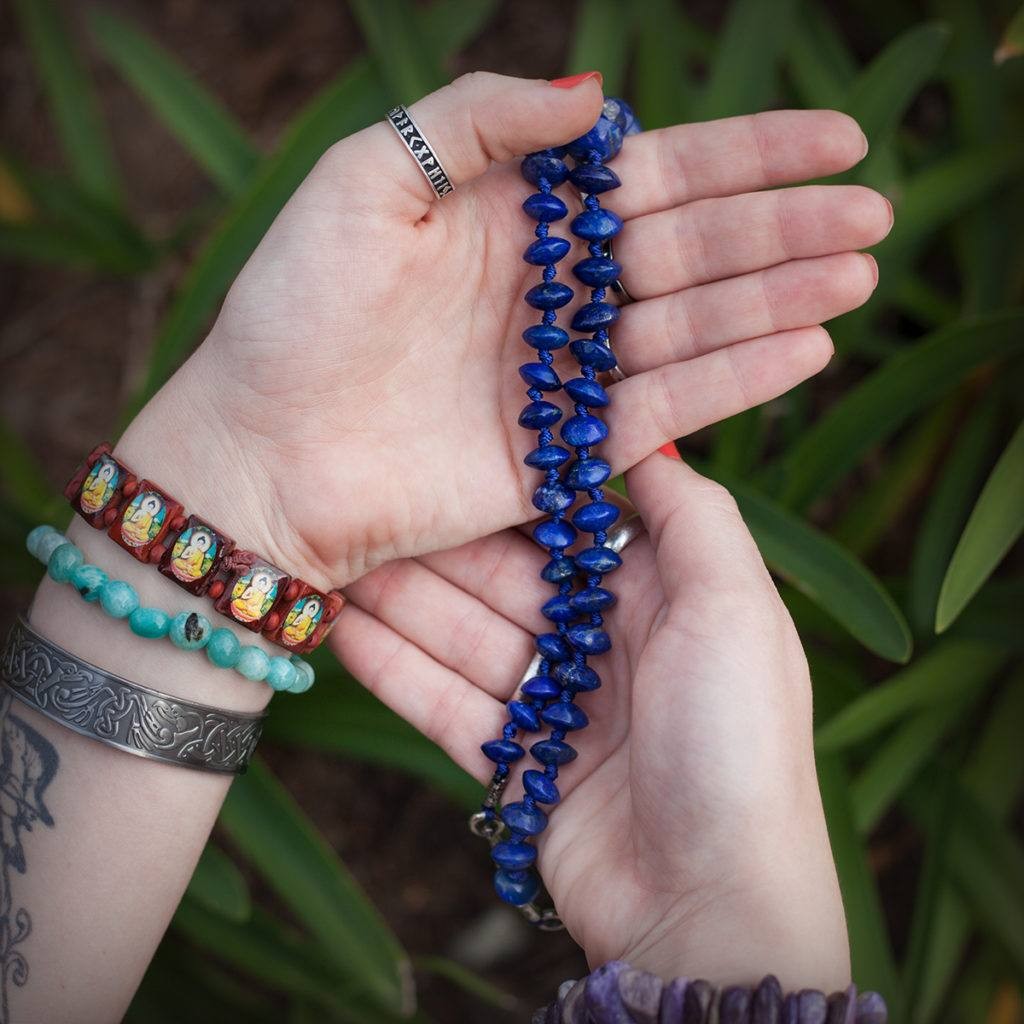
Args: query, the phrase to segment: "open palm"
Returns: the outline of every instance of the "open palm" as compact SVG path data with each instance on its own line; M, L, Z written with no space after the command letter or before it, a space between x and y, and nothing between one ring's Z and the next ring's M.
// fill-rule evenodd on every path
M383 121L331 147L287 204L234 284L213 331L193 359L190 383L218 415L219 448L237 453L256 492L248 507L264 509L268 487L276 517L255 537L251 515L239 533L309 579L343 585L384 561L454 545L521 522L534 514L528 500L537 476L520 461L533 442L515 422L526 392L516 369L530 355L519 334L533 320L521 297L539 274L520 259L532 235L520 203L529 192L512 155L564 142L590 128L601 109L601 91L595 79L566 91L542 82L472 74L413 105L413 113L458 186L454 195L437 203L415 163ZM872 191L854 186L758 190L844 170L863 156L864 140L854 121L833 111L788 111L666 129L629 137L615 164L624 186L604 198L627 222L615 245L626 283L637 300L613 331L613 345L629 378L610 388L608 459L617 473L667 441L775 396L821 368L832 354L829 338L816 324L864 302L875 284L874 263L854 250L880 240L891 219L886 202ZM572 357L557 352L556 367L566 374ZM225 525L242 518L225 505ZM571 256L560 265L570 284Z
M723 488L656 453L627 473L630 492L647 529L624 551L624 566L608 580L620 599L607 620L616 644L609 654L591 662L604 680L600 690L577 697L591 719L586 731L570 737L580 756L560 771L561 796L540 845L539 867L561 917L593 965L619 957L667 976L683 972L740 982L756 963L794 985L848 983L846 931L814 770L809 677L798 636L731 498ZM533 634L546 628L538 606L553 591L536 574L545 557L520 531L513 529L450 550L384 565L346 589L351 605L331 638L335 651L358 679L484 782L493 769L478 744L498 734L518 679L531 656ZM504 799L521 799L521 784L514 774Z

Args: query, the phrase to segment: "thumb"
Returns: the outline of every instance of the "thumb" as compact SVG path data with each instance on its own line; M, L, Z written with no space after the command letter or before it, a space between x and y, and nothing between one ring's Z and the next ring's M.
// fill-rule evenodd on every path
M591 72L553 83L542 79L522 79L485 72L472 72L409 106L409 112L452 183L457 187L485 172L492 161L502 162L541 149L567 143L588 131L599 118L603 101L600 72ZM337 146L346 151L365 188L391 190L392 209L396 187L414 201L416 218L423 215L423 206L436 200L432 186L391 125L383 120Z
M733 590L739 585L754 584L756 594L765 583L774 591L767 569L730 493L725 487L700 475L675 456L654 452L625 473L628 494L644 522L654 549L663 590L669 601L696 586L706 591Z

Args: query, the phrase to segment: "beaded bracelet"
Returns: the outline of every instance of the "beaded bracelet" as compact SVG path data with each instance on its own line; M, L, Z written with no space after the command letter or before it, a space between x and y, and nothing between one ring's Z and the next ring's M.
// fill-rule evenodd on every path
M294 653L306 653L318 647L328 635L345 601L339 591L320 591L300 579L292 577L255 552L237 548L234 541L203 518L187 514L182 505L153 482L140 478L112 455L110 444L97 445L69 481L64 492L73 509L94 528L104 530L116 543L140 562L157 565L160 572L190 593L212 597L216 611Z
M574 697L598 689L602 680L586 660L612 648L601 614L616 602L615 594L601 586L603 576L621 565L620 557L608 544L608 531L620 514L618 506L605 500L600 487L612 473L609 463L592 452L608 435L607 425L592 411L609 405L609 397L596 375L617 365L609 343L609 326L619 318L620 309L604 301L607 287L618 279L622 267L605 253L605 244L622 229L622 219L602 207L598 196L622 184L605 163L619 152L624 136L641 131L634 113L622 100L608 99L595 126L573 143L527 155L521 166L522 176L539 190L522 202L525 213L536 221L535 237L522 256L528 264L542 267L542 281L526 292L525 303L541 312L541 322L526 328L521 337L538 352L538 360L519 367L530 400L519 416L519 425L538 430L537 446L524 457L525 464L543 471L544 479L533 494L533 505L549 516L532 530L534 538L550 554L540 576L558 590L540 609L556 629L534 637L540 659L537 674L523 684L519 695L507 704L508 718L500 737L482 744L481 751L497 765L481 809L471 820L471 829L492 841L491 856L497 866L494 883L500 899L521 908L530 921L548 930L562 926L554 908L538 906L543 887L535 870L536 846L528 841L545 830L549 816L537 805L559 802L558 769L578 756L565 739L568 732L585 728L589 719ZM570 342L569 333L556 325L557 311L573 299L573 288L556 280L557 264L572 249L570 240L550 235L550 224L568 216L568 207L552 190L569 179L584 197L584 210L570 222L571 233L588 243L589 256L573 266L575 277L592 289L590 299L573 315L571 329L592 335ZM515 735L540 731L543 723L551 727L550 738L534 743L529 752L541 768L523 772L523 800L501 806L501 796L509 778L511 765L526 755ZM576 451L563 479L559 470L573 455L554 441L551 427L563 417L563 410L543 395L563 388L574 404L574 414L560 426L561 438ZM553 366L553 352L567 345L580 366L581 375L562 383ZM565 552L576 542L578 530L593 534L593 544L572 556ZM564 520L578 492L585 492L590 501L572 514L571 524ZM567 154L576 161L571 170L562 158ZM582 576L582 586L574 592L575 577Z
M111 580L101 567L85 563L82 551L51 526L42 524L28 534L26 545L30 553L45 565L49 576L55 581L69 583L87 603L97 603L111 618L127 620L133 633L147 639L168 638L176 646L184 650L204 650L211 663L220 668L232 668L245 678L254 681L264 681L276 691L303 693L311 687L315 679L313 667L298 655L269 657L260 647L241 644L233 632L225 628L214 629L208 619L192 611L184 611L174 616L160 609L142 606L134 587L125 581Z
M827 996L823 991L806 989L784 995L777 978L769 974L754 988L733 986L717 989L705 981L678 978L666 984L655 975L634 968L621 961L608 962L586 978L562 983L555 1002L534 1012L531 1024L714 1024L887 1024L888 1012L883 998L876 992L857 993L856 985Z

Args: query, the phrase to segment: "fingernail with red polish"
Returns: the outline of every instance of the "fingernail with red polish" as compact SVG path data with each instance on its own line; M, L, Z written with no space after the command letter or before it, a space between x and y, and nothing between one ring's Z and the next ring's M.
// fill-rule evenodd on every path
M556 88L571 89L593 78L597 78L599 84L603 84L603 79L602 74L598 71L590 71L554 80L549 83Z
M664 455L675 460L682 461L682 457L679 452L674 442L668 442L657 450Z

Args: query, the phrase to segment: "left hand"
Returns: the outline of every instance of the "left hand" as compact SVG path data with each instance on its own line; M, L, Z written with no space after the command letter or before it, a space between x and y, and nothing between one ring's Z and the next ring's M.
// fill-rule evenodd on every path
M591 725L567 737L580 756L559 771L560 797L539 844L539 868L562 920L594 966L616 957L665 976L704 977L718 984L750 984L774 972L787 988L843 988L850 980L844 915L817 785L811 731L811 694L807 664L795 629L728 491L657 452L626 473L630 494L647 529L623 551L624 564L604 582L620 599L607 615L613 650L589 662L604 680L601 690L578 697ZM537 576L546 556L519 531L508 530L457 549L384 565L348 588L352 604L340 618L330 645L355 676L483 783L493 771L478 745L499 735L515 685L533 653L532 635L548 628L538 608L555 590ZM521 800L522 788L515 770L503 801ZM529 755L514 767L538 767ZM519 735L525 748L540 736Z

